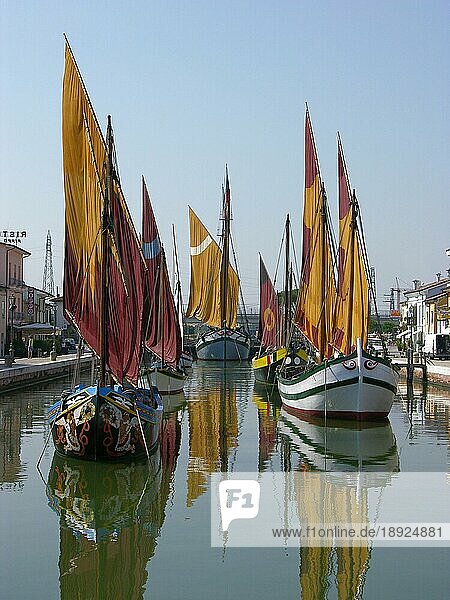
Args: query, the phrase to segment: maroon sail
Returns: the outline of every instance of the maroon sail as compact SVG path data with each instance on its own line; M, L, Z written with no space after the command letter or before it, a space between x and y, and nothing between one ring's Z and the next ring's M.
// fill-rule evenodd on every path
M178 364L182 349L181 331L178 319L178 315L171 289L164 252L160 240L156 222L144 178L142 178L143 191L142 248L147 268L147 273L145 286L143 324L145 344L146 348L158 357L164 363L174 367Z
M259 319L258 338L264 348L277 348L279 341L279 311L277 295L261 256L260 257L260 312Z
M71 51L67 44L63 92L63 165L65 197L64 307L67 317L78 329L81 335L94 352L104 360L106 367L118 382L126 380L136 384L141 355L143 288L145 266L136 233L120 187L117 171L113 166L109 191L105 175L108 156L106 144ZM102 244L103 216L108 228L107 244ZM106 298L102 291L101 276L106 268ZM106 205L108 214L103 214Z

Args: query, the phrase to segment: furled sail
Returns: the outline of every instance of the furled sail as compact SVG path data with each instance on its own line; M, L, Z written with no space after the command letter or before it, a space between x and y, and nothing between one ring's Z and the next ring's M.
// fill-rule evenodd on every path
M143 191L142 195L143 201L142 224L142 247L147 269L147 274L145 286L143 323L145 344L146 348L152 352L165 363L175 367L180 359L182 347L181 334L177 311L171 289L164 251L162 247L155 218L147 188L143 177L142 180Z
M70 47L66 43L62 106L62 132L65 205L64 309L67 316L79 330L82 337L97 355L104 355L106 367L118 381L129 380L136 383L141 355L141 343L144 263L135 230L114 169L108 193L106 179L107 147ZM107 244L102 245L102 222L107 222L108 232ZM106 267L106 299L102 293L101 276ZM108 194L107 214L103 216L106 194ZM104 306L102 324L99 317Z
M221 261L222 253L218 245L213 239L193 210L189 206L190 238L191 270L190 297L186 317L196 317L205 324L215 327L222 327L221 316L221 293L220 289L221 273ZM234 269L229 264L228 269L228 283L226 293L226 325L230 328L235 328L239 295L239 279Z
M339 243L338 266L338 285L336 306L334 346L345 355L351 353L356 346L356 340L360 337L364 349L367 345L368 330L370 315L368 278L364 264L358 232L357 218L359 209L355 195L351 196L348 176L340 137L338 137L338 176L339 198Z
M262 258L260 255L260 310L259 315L258 338L264 348L277 348L279 341L279 311L277 295Z
M305 124L305 182L303 224L303 243L301 283L297 308L295 323L311 343L319 352L321 356L326 358L332 355L332 309L336 294L331 247L329 239L328 212L325 191L322 185L310 117L307 108Z

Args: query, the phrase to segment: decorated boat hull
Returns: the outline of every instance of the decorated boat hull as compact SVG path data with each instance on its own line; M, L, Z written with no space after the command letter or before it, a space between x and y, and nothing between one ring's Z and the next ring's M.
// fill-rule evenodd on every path
M198 360L223 361L243 361L248 360L250 351L250 342L249 338L245 333L231 329L220 329L211 331L201 336L196 345L196 352Z
M312 416L342 419L371 420L385 419L390 412L397 389L398 374L389 361L374 357L360 348L350 355L327 361L292 377L278 376L278 387L283 405L290 414L300 416Z
M138 388L125 389L120 386L102 387L95 385L85 386L81 384L72 390L63 394L60 400L49 409L47 416L51 429L56 452L61 455L91 461L104 461L139 458L151 453L157 446L163 409L162 401L157 388L146 389Z

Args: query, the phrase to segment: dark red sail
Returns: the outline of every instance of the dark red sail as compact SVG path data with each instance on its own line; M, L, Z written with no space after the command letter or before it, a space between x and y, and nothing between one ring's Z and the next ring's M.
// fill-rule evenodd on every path
M145 182L142 178L143 192L142 246L144 256L148 271L146 279L144 297L143 329L146 348L167 364L175 367L178 363L182 349L181 331L178 319L178 315L170 285L164 251L162 247L150 199Z

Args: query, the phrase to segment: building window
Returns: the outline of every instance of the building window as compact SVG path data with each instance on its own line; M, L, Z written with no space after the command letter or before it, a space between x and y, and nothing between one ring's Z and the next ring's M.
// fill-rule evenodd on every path
M3 319L5 318L6 308L6 302L3 300L1 303L1 315Z

